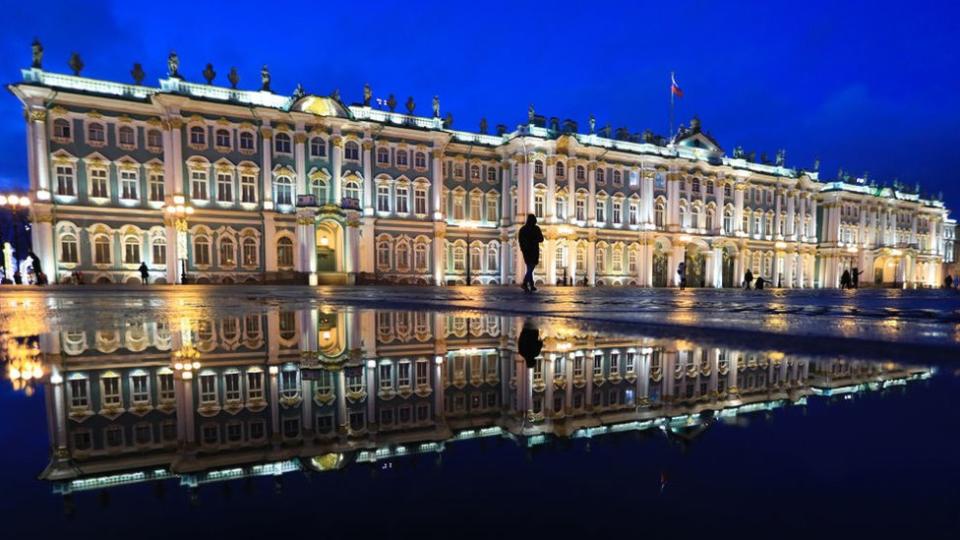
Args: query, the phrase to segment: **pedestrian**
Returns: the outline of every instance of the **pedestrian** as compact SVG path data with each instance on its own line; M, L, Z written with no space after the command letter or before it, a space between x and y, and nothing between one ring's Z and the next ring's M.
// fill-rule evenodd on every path
M677 270L679 286L681 290L685 289L686 283L685 266L685 262L680 262Z
M755 288L758 290L763 290L765 282L764 278L762 276L758 276L756 279Z
M149 271L147 265L142 261L138 269L140 274L142 284L147 285L149 282Z
M541 230L537 225L537 217L533 214L528 214L525 225L521 227L518 233L518 242L526 267L526 273L523 280L522 287L525 292L532 292L537 290L534 283L534 272L535 268L539 262L540 252L540 244L545 240Z
M540 338L539 328L535 324L532 319L526 319L524 323L517 342L517 349L519 353L526 361L526 365L531 368L536 367L536 358L541 354L543 346L543 342Z
M853 267L851 274L851 285L854 289L858 288L859 284L859 277L864 271L858 269L858 267Z
M744 281L743 285L745 289L749 290L754 280L754 277L751 270L749 268L745 273L744 277Z
M848 270L844 270L841 276L840 281L840 289L847 289L851 287L851 275Z
M944 279L944 288L949 289L951 288L953 281L952 277L948 274Z
M953 287L956 289L960 289L960 273L959 273L953 276Z
M16 270L13 276L15 286L16 285L21 285L22 283L22 276L19 270Z

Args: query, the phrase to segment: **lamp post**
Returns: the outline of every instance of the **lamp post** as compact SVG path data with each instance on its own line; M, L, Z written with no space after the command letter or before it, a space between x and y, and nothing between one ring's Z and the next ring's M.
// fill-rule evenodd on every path
M187 243L188 219L195 211L191 205L186 204L183 196L175 196L172 204L164 205L164 213L167 219L171 221L177 232L177 255L179 260L180 272L180 283L185 284L187 280Z
M11 216L11 232L9 241L17 255L17 268L24 258L19 248L20 240L20 231L21 227L20 220L22 211L26 211L32 203L28 197L15 194L0 194L0 208L4 208L9 209ZM0 248L4 243L4 239L0 236ZM16 268L14 269L8 269L12 275Z

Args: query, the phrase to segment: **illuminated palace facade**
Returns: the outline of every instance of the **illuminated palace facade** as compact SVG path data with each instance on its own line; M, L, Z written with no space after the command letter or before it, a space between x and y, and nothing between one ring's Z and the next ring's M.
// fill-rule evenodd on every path
M346 309L335 313L315 308L287 311L273 308L265 313L215 319L185 310L170 320L134 320L95 331L50 327L38 337L51 441L51 462L42 475L64 493L176 477L187 487L245 476L276 475L299 470L325 470L419 453L438 454L448 445L476 437L507 437L526 447L561 438L582 438L629 430L662 429L687 440L718 419L734 420L738 415L805 403L809 396L832 396L884 388L931 376L930 369L867 362L809 358L780 352L733 349L674 339L609 336L555 322L537 329L545 345L532 363L517 353L522 319L496 315Z
M26 123L35 248L51 281L65 282L78 270L91 282L139 282L138 265L146 262L154 281L213 283L288 281L314 284L368 281L420 284L518 284L524 269L514 237L528 212L539 216L546 238L536 280L549 284L675 286L678 264L685 260L689 286L738 287L746 270L782 287L836 287L843 269L863 269L861 283L912 286L936 286L952 249L953 221L943 203L900 190L847 181L824 181L817 172L786 167L782 152L774 163L757 163L738 149L730 158L695 119L672 139L590 128L583 134L571 120L546 119L530 111L527 123L491 134L455 130L434 100L432 116L417 116L411 99L407 114L371 107L368 88L363 103L347 106L336 96L271 93L267 73L261 91L251 91L187 82L175 72L152 88L48 72L38 67L23 70L23 81L8 87L23 103Z

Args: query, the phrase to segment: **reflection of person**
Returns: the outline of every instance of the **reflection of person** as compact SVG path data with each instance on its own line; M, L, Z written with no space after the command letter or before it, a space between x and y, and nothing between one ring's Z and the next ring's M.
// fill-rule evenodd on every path
M536 359L541 353L543 342L540 338L539 328L535 324L532 319L526 319L517 342L518 353L525 359L528 367L534 367Z
M526 267L526 273L523 280L522 286L525 292L537 291L533 278L534 270L539 261L540 251L540 245L544 240L541 229L537 226L537 220L535 214L528 214L526 224L519 230L518 237L518 242Z

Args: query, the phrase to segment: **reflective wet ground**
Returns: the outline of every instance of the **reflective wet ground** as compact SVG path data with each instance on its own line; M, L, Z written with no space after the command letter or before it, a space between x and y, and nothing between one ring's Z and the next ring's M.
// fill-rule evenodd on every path
M0 295L0 332L6 381L0 383L0 504L9 538L60 533L74 537L366 537L517 536L525 531L556 536L635 535L777 537L955 537L960 528L960 470L955 457L960 426L956 297L932 291L781 292L760 298L741 291L656 292L552 290L532 299L501 289L297 289L185 287L157 290L103 289L6 292Z

